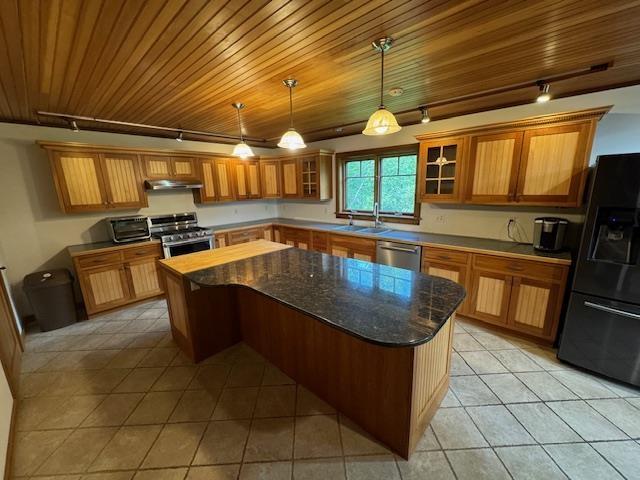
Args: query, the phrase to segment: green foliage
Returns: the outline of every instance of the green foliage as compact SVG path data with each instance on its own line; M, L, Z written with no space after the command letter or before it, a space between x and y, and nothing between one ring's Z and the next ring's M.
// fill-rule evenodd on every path
M379 171L380 175L379 193L380 211L390 213L405 213L410 214L414 212L414 205L416 186L417 160L416 154L397 157L384 157L380 159ZM345 210L372 211L375 200L374 196L375 188L375 160L360 160L347 162L345 170L346 177Z

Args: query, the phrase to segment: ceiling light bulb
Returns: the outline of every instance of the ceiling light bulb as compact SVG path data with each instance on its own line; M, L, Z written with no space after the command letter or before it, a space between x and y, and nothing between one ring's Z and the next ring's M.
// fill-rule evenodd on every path
M380 52L381 56L381 68L380 91L380 103L378 109L369 118L366 126L362 133L365 135L372 135L374 136L391 134L397 132L401 129L394 115L386 109L383 103L384 87L384 55L387 50L391 48L392 42L392 38L386 37L372 43L376 51Z
M75 120L72 120L71 123L71 130L74 132L78 132L80 131L78 126Z
M425 124L430 122L431 121L430 117L428 113L428 109L425 105L425 107L421 107L420 110L422 115L421 119L421 123Z
M551 96L549 92L550 88L550 86L548 83L544 83L539 85L539 92L540 92L536 100L539 103L543 103L548 102L551 98Z
M281 148L285 148L291 150L295 150L303 148L307 148L302 137L295 129L296 128L291 127L284 133L280 141L277 146Z
M297 80L293 79L288 79L283 81L284 85L289 88L290 112L290 127L282 136L280 142L276 145L281 148L285 148L291 150L295 150L307 147L301 135L297 132L293 126L293 115L292 92L293 88L297 86Z
M176 141L181 142L183 141L183 132L179 132L178 136L176 137Z
M244 159L254 156L254 154L250 146L244 142L240 142L234 146L232 154L234 156Z

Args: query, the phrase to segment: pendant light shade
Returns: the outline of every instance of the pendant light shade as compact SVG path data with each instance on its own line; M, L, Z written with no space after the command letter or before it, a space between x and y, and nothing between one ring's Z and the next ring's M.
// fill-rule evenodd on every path
M240 111L246 106L242 103L233 103L232 106L236 109L238 118L239 131L240 139L240 143L236 144L233 150L232 155L243 159L254 156L254 154L250 146L244 142L243 138Z
M244 142L235 145L233 150L232 155L244 159L254 156L254 154L250 146Z
M383 106L382 106L370 116L366 126L362 133L366 135L384 135L397 132L402 129L398 124L394 115Z
M307 147L301 135L297 132L293 126L292 89L297 86L297 80L291 79L283 80L283 84L289 89L290 109L290 127L282 136L280 142L276 145L281 148L285 148L291 150L295 150Z
M301 135L292 127L285 132L281 138L280 142L278 143L278 147L293 150L304 148L307 148Z
M385 135L395 133L401 130L401 129L394 115L386 109L383 102L384 88L384 53L391 48L392 42L392 38L386 37L373 42L373 46L376 51L380 52L381 56L381 69L380 92L380 103L378 109L370 116L366 126L362 133L365 135Z

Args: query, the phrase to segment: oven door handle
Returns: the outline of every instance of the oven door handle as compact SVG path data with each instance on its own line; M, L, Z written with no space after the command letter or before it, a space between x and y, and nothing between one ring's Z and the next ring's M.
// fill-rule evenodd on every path
M206 236L208 237L201 237L193 239L187 240L180 240L173 242L165 242L164 241L163 246L170 247L180 245L184 245L203 242L207 242L210 244L212 244L213 237Z
M640 314L633 313L602 305L588 301L585 301L584 304L587 307L606 312L633 319L640 320Z

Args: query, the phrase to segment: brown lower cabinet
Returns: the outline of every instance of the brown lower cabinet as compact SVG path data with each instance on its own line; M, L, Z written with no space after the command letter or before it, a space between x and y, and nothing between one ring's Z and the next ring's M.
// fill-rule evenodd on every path
M274 228L270 225L246 228L215 234L215 244L216 248L244 243L260 239L263 239L271 241L278 241L274 239Z
M568 274L569 266L543 264L539 262L484 255L474 254L471 285L469 289L470 305L467 316L549 341L555 341Z
M423 246L422 261L422 273L449 279L464 286L468 296L457 311L461 315L551 343L555 340L569 269L569 265L466 251L443 247ZM376 243L373 239L281 225L263 225L216 234L216 246L223 246L262 238L296 247L344 257L376 262Z
M447 249L424 247L422 258L422 272L432 276L436 276L448 279L460 284L469 292L470 290L470 284L471 254L464 252L459 252ZM457 313L464 314L468 313L470 303L468 295L467 297L459 308Z
M336 256L351 258L373 262L376 260L376 241L371 239L364 238L360 238L352 236L337 235L331 234L329 237L329 253Z
M311 230L286 227L281 227L281 243L293 246L301 249L306 250L310 249L311 245Z
M92 315L100 312L148 298L162 295L164 291L159 279L157 267L157 260L163 257L159 243L142 246L123 247L106 252L102 251L85 253L72 258L88 315Z

